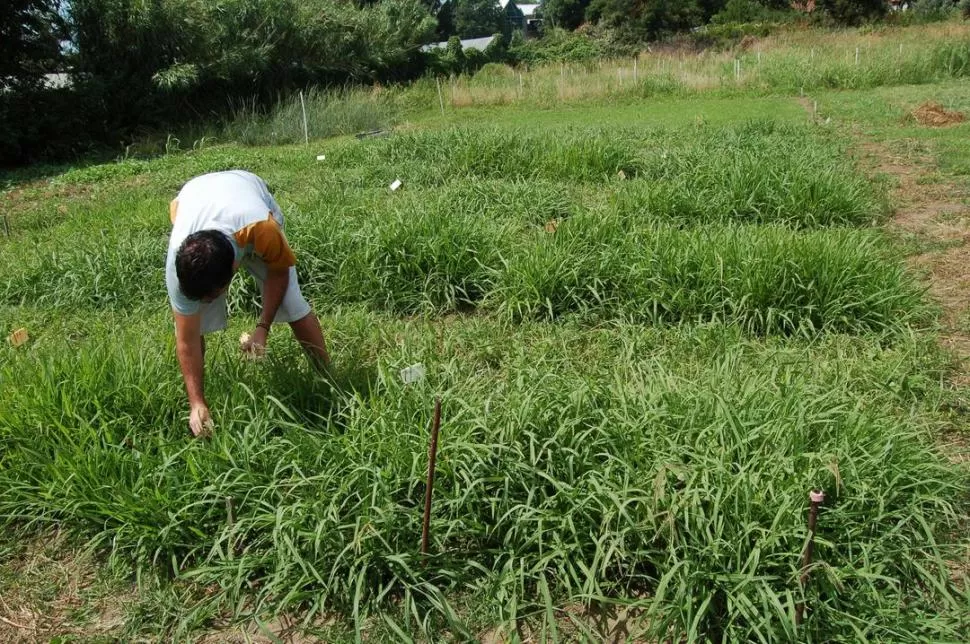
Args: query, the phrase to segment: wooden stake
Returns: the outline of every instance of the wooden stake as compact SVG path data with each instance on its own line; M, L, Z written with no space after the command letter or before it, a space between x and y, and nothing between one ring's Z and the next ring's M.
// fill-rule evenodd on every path
M6 212L2 216L3 225L5 237L9 237L10 235L8 221Z
M634 80L634 84L637 84L638 80L638 57L635 57L634 60L633 74Z
M437 94L438 94L440 108L442 116L444 116L444 109L442 92L440 83L440 79L436 77Z
M422 533L421 552L423 556L427 555L428 551L430 532L430 521L432 502L432 498L439 430L440 426L441 405L440 398L436 398L434 412L430 441L428 461L428 466Z
M809 494L811 503L809 513L808 524L809 538L804 550L802 560L802 572L800 576L800 583L804 594L804 589L809 579L814 547L814 541L817 521L818 509L821 504L824 500L824 492L813 490ZM801 625L803 618L805 605L803 600L796 604L796 610L795 619L796 625Z

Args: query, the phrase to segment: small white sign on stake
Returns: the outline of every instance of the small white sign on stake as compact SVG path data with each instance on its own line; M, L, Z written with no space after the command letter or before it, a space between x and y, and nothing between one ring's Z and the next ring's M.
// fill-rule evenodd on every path
M326 157L324 154L321 154L316 156L316 160L319 161L324 161Z
M402 186L402 182L400 179L396 179L393 183L390 184L390 189L392 192L397 190L398 189Z
M423 379L426 373L424 363L417 363L415 364L400 370L400 376L405 385L420 381Z

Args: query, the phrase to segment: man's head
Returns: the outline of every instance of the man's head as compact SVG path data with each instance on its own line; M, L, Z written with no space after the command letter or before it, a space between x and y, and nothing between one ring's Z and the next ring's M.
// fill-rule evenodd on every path
M180 287L184 295L193 300L208 300L219 296L230 283L234 272L235 252L232 244L227 236L216 230L203 230L190 235L183 241L176 254L175 265Z

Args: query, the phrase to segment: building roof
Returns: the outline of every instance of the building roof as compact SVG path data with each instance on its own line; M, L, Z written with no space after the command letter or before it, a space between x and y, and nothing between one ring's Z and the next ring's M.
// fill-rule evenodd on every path
M462 49L474 49L483 51L495 40L496 35L487 37L461 40ZM427 52L436 49L442 49L447 47L448 41L433 43L421 47L421 51Z
M525 17L533 17L536 11L540 8L540 4L517 4L517 7L521 10Z

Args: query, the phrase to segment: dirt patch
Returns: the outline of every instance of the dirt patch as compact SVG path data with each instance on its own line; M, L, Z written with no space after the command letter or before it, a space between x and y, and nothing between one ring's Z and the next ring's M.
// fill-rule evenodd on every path
M909 114L908 118L914 120L921 125L933 127L942 127L961 123L965 121L966 117L963 113L956 111L948 110L938 103L934 102L925 102Z
M4 562L3 574L0 578L0 641L13 644L51 641L54 637L89 639L110 639L117 636L124 625L125 608L135 595L128 589L121 589L99 576L99 564L91 553L70 546L58 531L26 543L11 560Z
M959 320L964 317L970 302L970 208L964 202L970 195L966 188L952 183L924 184L923 179L933 160L927 157L899 157L881 143L866 142L859 145L864 163L880 174L890 177L896 184L892 193L892 202L895 207L891 228L899 233L913 237L924 250L908 258L909 265L923 275L932 298L942 307L943 343L966 366L954 377L957 382L970 382L970 335L959 328Z
M196 644L273 644L281 642L288 644L308 644L322 641L319 637L306 634L294 618L285 615L272 618L262 622L252 620L243 624L217 624L198 640ZM321 621L313 625L318 628L328 625L329 622Z

